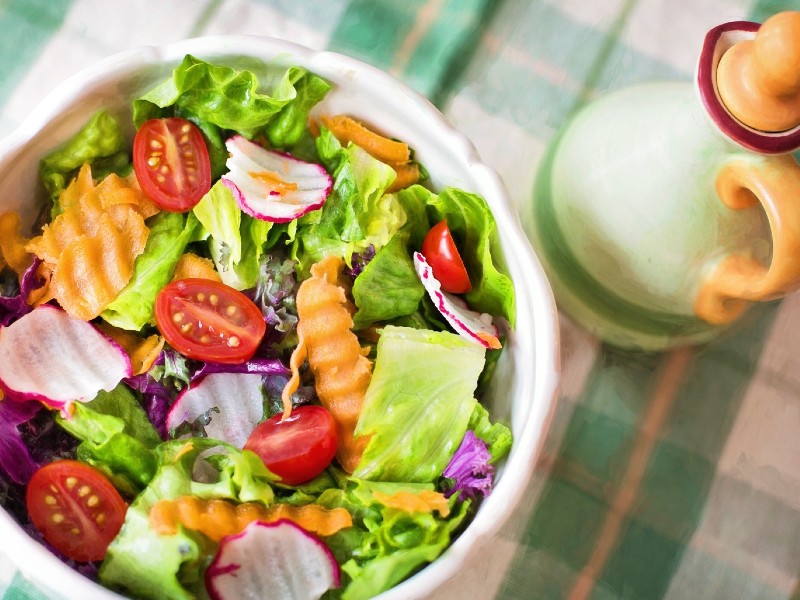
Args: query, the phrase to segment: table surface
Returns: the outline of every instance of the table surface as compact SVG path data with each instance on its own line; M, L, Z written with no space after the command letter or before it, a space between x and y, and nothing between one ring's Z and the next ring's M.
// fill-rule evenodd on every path
M453 584L431 593L435 598L563 598L780 599L800 597L800 318L800 295L752 311L731 335L706 346L652 354L621 351L603 344L562 316L563 383L552 427L523 505ZM6 0L0 6L0 137L10 132L45 94L63 79L111 53L128 48L220 33L262 34L346 53L388 70L428 96L477 147L484 160L502 175L519 212L528 209L537 166L550 140L576 108L607 91L638 82L691 79L705 31L718 24L741 19L761 21L776 11L800 8L799 0L144 0ZM37 599L41 595L0 554L0 597Z

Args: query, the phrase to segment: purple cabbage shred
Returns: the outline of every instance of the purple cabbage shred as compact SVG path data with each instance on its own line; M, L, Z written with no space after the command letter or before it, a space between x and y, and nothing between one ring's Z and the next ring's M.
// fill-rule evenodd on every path
M27 482L38 467L37 463L31 454L18 427L33 418L43 406L36 401L18 402L6 399L0 402L0 468L13 483L22 484Z
M354 279L359 276L368 263L374 258L376 253L374 245L371 245L361 253L353 253L351 259L351 266L344 269L345 274Z
M494 467L489 463L491 456L485 443L472 432L468 429L458 449L443 473L444 477L453 480L452 487L445 491L445 496L449 498L457 492L461 492L461 497L474 500L488 496L492 491L494 471Z
M14 296L4 296L0 295L0 326L7 326L34 309L26 302L30 292L42 286L44 282L36 273L37 268L42 261L37 257L23 275L19 283L19 293Z

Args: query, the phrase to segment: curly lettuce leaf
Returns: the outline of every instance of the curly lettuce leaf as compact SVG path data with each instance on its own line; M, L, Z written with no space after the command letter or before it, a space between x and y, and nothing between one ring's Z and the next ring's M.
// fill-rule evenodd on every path
M344 148L330 131L323 127L317 141L317 150L326 169L333 174L334 184L332 191L321 210L312 212L301 219L296 237L294 254L300 262L300 270L305 272L310 265L328 255L339 255L348 265L353 254L363 251L371 246L378 250L387 244L392 237L406 222L406 214L394 195L385 193L396 177L394 169L372 157L361 148L351 144Z
M82 165L88 162L92 167L93 175L99 179L111 172L122 172L130 163L127 150L127 144L118 120L106 111L99 111L93 115L80 131L63 145L42 159L39 166L39 175L49 196L54 202L52 213L53 217L60 213L58 198Z
M510 429L504 423L491 423L490 416L488 410L482 405L478 403L475 407L469 423L468 428L474 432L476 436L485 443L490 454L490 463L495 463L499 460L507 455L512 445L513 437Z
M397 192L398 198L408 213L415 217L408 220L412 229L411 242L415 249L421 248L421 242L431 225L445 219L455 239L472 281L472 290L465 295L471 309L497 316L504 316L513 327L515 314L515 301L513 284L510 278L502 271L500 241L494 218L484 199L477 195L453 188L446 188L437 195L418 184Z
M131 391L125 385L120 385L110 392L101 391L95 399L88 403L75 403L71 415L67 418L55 413L55 418L59 425L82 442L77 449L77 457L105 473L119 489L129 494L136 494L147 485L155 473L156 464L153 450L162 440Z
M224 66L216 66L187 54L180 65L174 69L172 76L133 102L133 113L134 123L137 128L146 120L175 114L214 125L222 129L234 130L251 139L290 103L298 98L298 86L309 74L304 68L289 67L268 95L259 91L259 79L253 72ZM294 113L295 118L301 118L306 112L308 98L307 94L299 97L301 106ZM287 122L282 127L287 131L293 127Z
M449 545L455 531L465 519L470 502L450 502L450 515L446 519L434 512L407 512L384 506L375 496L376 492L390 496L399 491L417 493L434 488L429 484L389 483L351 479L345 489L332 489L322 493L316 502L329 508L343 507L353 515L355 525L326 539L327 544L342 567L345 577L341 599L346 600L364 600L375 596L399 583L419 568L436 559Z
M331 85L319 76L309 72L304 74L295 84L296 96L294 100L283 107L271 120L266 129L267 138L272 146L280 148L287 148L298 143L307 132L307 124L312 108L324 98L331 89Z
M206 499L223 498L239 502L260 502L268 506L275 497L269 482L275 478L254 454L208 439L167 441L156 449L157 471L149 485L129 507L122 530L110 546L99 573L100 581L113 589L122 589L139 598L188 600L195 597L195 591L202 589L204 568L208 557L215 550L204 537L181 528L175 535L158 535L149 526L149 510L158 500L193 495Z
M354 477L378 481L432 482L437 480L460 444L476 404L474 395L478 379L484 365L485 348L451 333L392 326L386 326L377 345L377 355L372 378L355 432L357 436L372 436L354 473Z
M194 238L198 225L197 219L190 212L187 217L177 213L162 212L154 217L150 227L150 232L143 253L136 258L133 274L129 283L101 314L102 318L113 325L124 329L137 331L153 321L153 311L157 294L171 279L176 265L186 247Z

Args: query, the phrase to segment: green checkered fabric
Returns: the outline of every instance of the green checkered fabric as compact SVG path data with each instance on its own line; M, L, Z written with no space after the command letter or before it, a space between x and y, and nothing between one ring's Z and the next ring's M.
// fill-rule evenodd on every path
M800 599L800 318L800 298L794 297L751 311L730 335L706 346L661 353L624 352L604 345L563 317L562 323L564 378L560 401L544 452L523 505L455 581L431 593L431 598L530 599ZM0 9L0 136L8 133L57 82L110 53L131 47L217 33L254 33L289 39L314 48L340 51L390 71L432 99L475 144L484 159L502 175L521 216L528 210L537 167L549 142L578 107L609 90L648 80L690 80L705 31L722 22L745 19L761 21L780 10L800 10L800 0L225 0L113 2L108 0L3 0ZM0 595L7 599L43 597L5 558L0 558Z

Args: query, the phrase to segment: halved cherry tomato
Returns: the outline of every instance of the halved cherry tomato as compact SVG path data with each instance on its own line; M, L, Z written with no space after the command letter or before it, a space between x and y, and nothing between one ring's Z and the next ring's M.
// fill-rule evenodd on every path
M26 494L27 509L32 522L42 534L47 542L69 558L82 562L102 560L111 541L116 537L125 519L127 504L106 477L96 469L82 462L73 460L57 460L38 469L29 481Z
M244 294L220 282L201 278L187 278L174 281L163 288L157 296L155 307L156 324L162 335L173 348L185 356L199 360L231 364L241 363L253 356L266 331L266 323L260 309Z
M184 119L174 117L148 120L140 126L134 139L133 150L133 164L136 176L145 194L164 210L175 212L184 212L195 206L211 186L211 171L208 151L201 133L195 125Z
M289 418L281 421L282 413L265 420L254 429L243 448L258 454L270 471L281 477L281 481L288 485L297 485L311 480L327 468L335 455L338 443L338 436L334 420L329 411L322 406L314 405L308 405L294 408Z
M459 294L467 292L472 288L468 273L445 220L442 220L431 228L424 239L421 251L431 268L435 277L441 283L442 291Z

